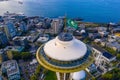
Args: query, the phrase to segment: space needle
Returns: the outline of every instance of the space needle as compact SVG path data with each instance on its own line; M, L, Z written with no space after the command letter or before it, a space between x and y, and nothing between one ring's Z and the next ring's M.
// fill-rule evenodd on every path
M81 41L75 38L72 34L65 32L64 32L60 34L55 38L40 46L38 50L37 51L36 56L38 61L40 65L49 70L56 72L57 78L57 80L81 80L82 77L85 76L85 72L83 70L90 65L93 61L93 55L90 48L84 43Z

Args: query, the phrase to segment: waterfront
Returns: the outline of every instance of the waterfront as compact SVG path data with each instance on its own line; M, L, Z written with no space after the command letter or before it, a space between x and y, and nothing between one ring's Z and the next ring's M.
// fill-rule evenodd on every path
M120 5L119 6L120 2L119 0L113 0L115 1L109 0L104 0L106 1L102 0L98 1L99 0L63 0L65 1L61 0L38 0L40 1L36 0L23 0L23 4L19 4L18 1L19 0L13 0L9 1L6 1L0 2L0 14L1 16L4 12L8 11L13 12L21 12L28 16L34 16L39 15L37 16L54 17L62 16L66 13L68 17L78 17L82 18L86 21L93 22L119 22L120 20L120 13L119 9Z

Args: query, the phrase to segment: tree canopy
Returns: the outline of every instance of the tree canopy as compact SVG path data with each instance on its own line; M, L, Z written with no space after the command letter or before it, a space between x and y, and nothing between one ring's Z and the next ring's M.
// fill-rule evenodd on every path
M118 68L113 69L112 71L108 72L102 76L102 80L119 80L120 78L120 69Z

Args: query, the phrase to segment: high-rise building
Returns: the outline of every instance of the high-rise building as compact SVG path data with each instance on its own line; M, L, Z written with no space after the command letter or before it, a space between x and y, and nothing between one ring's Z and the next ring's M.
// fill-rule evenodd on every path
M41 65L45 68L52 71L56 72L57 78L59 80L75 80L75 74L76 74L80 76L83 74L84 76L84 72L80 72L80 71L85 69L87 67L92 63L94 58L93 59L93 55L91 51L90 47L89 47L85 44L79 40L78 40L70 34L68 33L62 33L58 35L55 39L51 40L48 42L42 45L38 50L36 55L37 59L40 64ZM78 74L82 74L80 75ZM80 77L79 78L81 80Z
M0 45L6 45L8 42L7 36L5 34L5 32L4 34L1 30L0 33Z
M16 30L13 23L12 22L8 22L4 27L5 32L8 39L10 39L16 36Z
M20 24L20 31L22 32L26 32L27 30L27 26L25 22L23 20Z
M0 17L0 22L2 22L3 21L3 17L1 15Z
M63 27L63 20L61 19L53 19L52 23L51 24L51 32L52 34L56 34L60 33Z
M5 51L2 49L0 49L0 66L5 59L5 53L4 55Z

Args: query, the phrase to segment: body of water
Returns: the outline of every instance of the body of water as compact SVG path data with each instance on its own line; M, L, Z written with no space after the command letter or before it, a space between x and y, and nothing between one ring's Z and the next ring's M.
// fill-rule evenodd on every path
M0 2L0 15L1 15L5 12L7 11L12 12L21 13L21 12L28 16L37 16L35 15L39 16L52 17L56 17L65 15L66 12L67 16L67 17L71 18L78 17L82 18L86 21L93 22L106 22L104 23L113 22L119 22L120 20L120 0L23 0L23 4L19 4L18 1L19 0L12 0L8 1L4 1Z

